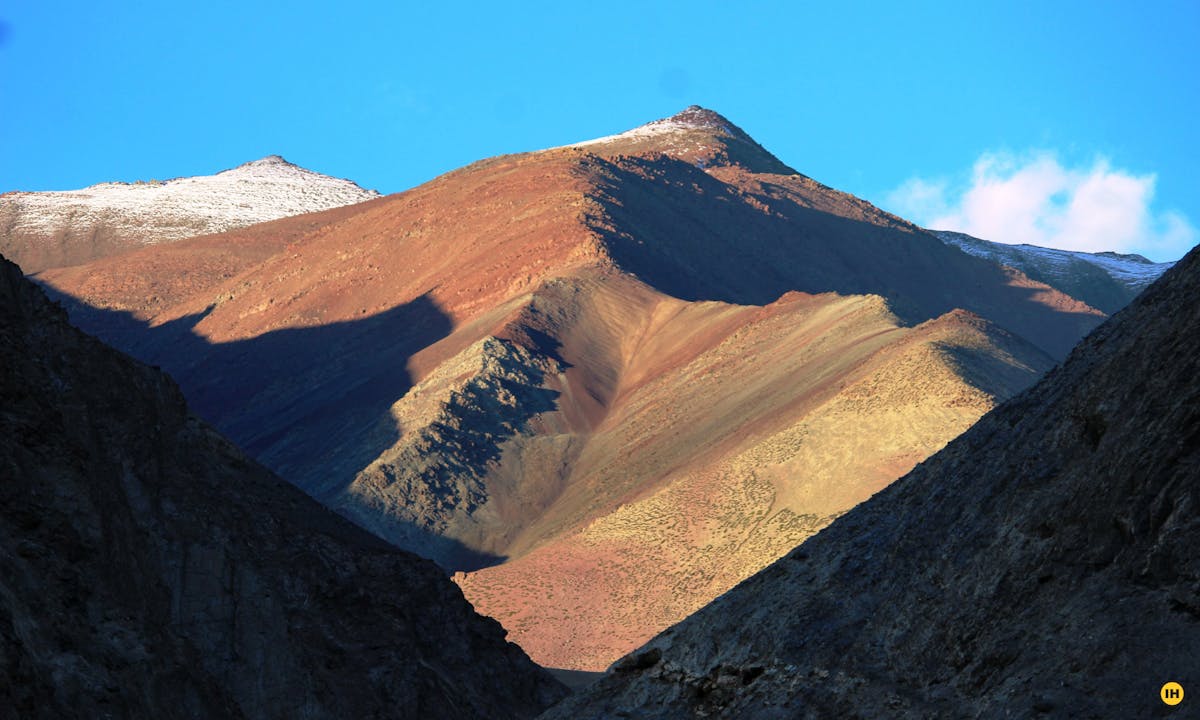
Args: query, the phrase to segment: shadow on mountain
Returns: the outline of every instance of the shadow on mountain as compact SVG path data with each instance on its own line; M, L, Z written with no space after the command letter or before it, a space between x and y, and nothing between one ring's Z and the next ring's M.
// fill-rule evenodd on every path
M325 509L241 453L188 410L175 382L76 330L8 260L0 260L0 574L0 719L44 720L75 717L191 719L422 717L491 720L532 717L567 693L507 638L499 623L476 615L460 591L430 563L390 547Z
M786 292L882 295L900 319L911 326L957 308L973 311L1024 337L1060 360L1102 318L1046 297L1044 289L1015 286L1012 277L998 265L951 248L925 232L914 232L897 221L894 226L852 219L803 205L805 191L779 182L746 181L746 190L725 182L685 162L663 156L650 159L627 157L610 164L598 198L610 223L594 223L594 229L602 235L615 262L662 292L688 301L707 300L760 305L771 303ZM840 195L813 195L814 202L837 202ZM860 211L847 200L846 212Z
M330 504L353 480L357 472L398 442L401 431L388 413L392 404L409 391L414 381L406 364L415 352L447 336L453 328L450 319L428 295L360 320L272 331L253 338L213 344L195 329L213 308L153 327L127 312L94 307L45 285L46 292L66 307L74 324L142 361L165 369L179 384L196 414L212 423L255 458L323 503ZM504 560L441 537L439 554L462 559L461 565L477 568ZM424 537L424 531L413 525L411 535ZM423 555L420 546L405 546Z
M992 338L1002 349L1012 353L1011 358L1006 358L992 351L969 346L940 342L934 343L938 350L947 355L961 377L969 384L995 398L1004 399L1015 395L1029 386L1037 377L1032 376L1029 369L1014 359L1020 357L1026 358L1038 375L1054 367L1054 362L1049 356L1033 347L1028 343L1013 339L1013 345L1019 343L1022 347L1005 346L1002 338Z
M416 553L434 562L448 573L471 572L502 564L508 560L508 556L490 552L468 545L459 539L436 533L413 522L381 509L372 499L348 493L332 507L340 514L379 537L384 537L392 544Z

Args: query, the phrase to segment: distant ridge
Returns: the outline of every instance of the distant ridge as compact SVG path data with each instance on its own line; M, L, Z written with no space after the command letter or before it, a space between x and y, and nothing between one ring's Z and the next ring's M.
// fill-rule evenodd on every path
M980 239L963 233L936 230L931 232L941 240L970 254L1017 269L1032 279L1043 282L1110 314L1122 308L1172 266L1173 262L1155 263L1140 255L1109 252L1092 253L1057 249L1025 244L1009 244Z

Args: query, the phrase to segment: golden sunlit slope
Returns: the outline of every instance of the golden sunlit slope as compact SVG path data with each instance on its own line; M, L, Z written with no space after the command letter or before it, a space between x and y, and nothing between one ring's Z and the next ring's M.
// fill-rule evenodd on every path
M1162 703L1165 681L1194 689L1200 676L1200 559L1195 551L1200 539L1200 342L1200 250L1194 249L1137 298L1084 340L1035 386L1002 405L913 471L837 519L828 528L614 665L611 671L542 715L548 720L607 720L615 717L691 720L698 718L1091 718L1186 717L1192 689L1175 708Z
M501 621L520 645L543 665L598 670L744 579L919 462L1049 366L1050 360L1022 341L967 313L955 312L913 328L901 328L877 296L790 295L764 308L663 299L645 314L645 332L632 341L604 422L578 441L560 497L505 548L488 548L517 556L506 563L455 577L476 607ZM503 458L528 452L519 440L505 445Z
M722 117L694 107L672 118L586 144L485 160L398 195L338 210L157 247L38 277L70 305L76 323L175 375L197 411L284 477L388 540L470 574L462 584L471 599L510 622L536 659L571 667L598 667L769 561L960 433L996 401L1032 381L1103 316L1068 296L943 244L915 226L791 171ZM534 602L539 582L557 590ZM604 588L604 599L580 586L586 581Z

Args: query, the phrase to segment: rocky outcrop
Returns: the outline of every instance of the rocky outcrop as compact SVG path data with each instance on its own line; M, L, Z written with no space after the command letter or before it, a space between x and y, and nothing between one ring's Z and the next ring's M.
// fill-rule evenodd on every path
M487 552L499 548L488 547L489 538L504 538L503 527L491 527L486 506L492 498L484 477L515 437L532 434L528 426L533 417L553 410L558 393L543 386L547 376L560 374L565 368L552 358L540 356L510 341L490 336L475 343L439 367L392 406L381 433L398 427L399 439L358 474L334 504L339 511L399 547L417 548L444 567L458 569L488 563ZM468 538L472 550L462 544Z
M1128 307L1085 339L1063 364L1034 387L994 411L938 454L769 567L615 665L601 681L546 714L546 718L835 717L1153 717L1171 710L1158 699L1159 686L1173 680L1188 688L1200 682L1200 519L1200 262L1200 251L1193 251Z
M198 718L529 717L566 692L511 643L497 623L477 615L436 565L389 546L334 514L247 458L203 422L190 415L176 384L159 371L137 363L76 330L10 262L0 260L0 509L0 716L27 718L111 717Z

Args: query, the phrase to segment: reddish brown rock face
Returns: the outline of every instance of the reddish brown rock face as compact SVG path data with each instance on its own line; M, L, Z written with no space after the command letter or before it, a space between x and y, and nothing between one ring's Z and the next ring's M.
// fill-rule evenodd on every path
M1056 290L947 246L913 225L792 171L718 114L692 108L674 118L592 143L481 161L407 192L359 205L145 249L79 267L45 271L39 279L70 302L77 322L175 375L197 410L278 473L381 536L454 569L469 600L501 621L538 662L588 670L602 667L768 563L945 444L1001 399L1032 382L1103 316Z

